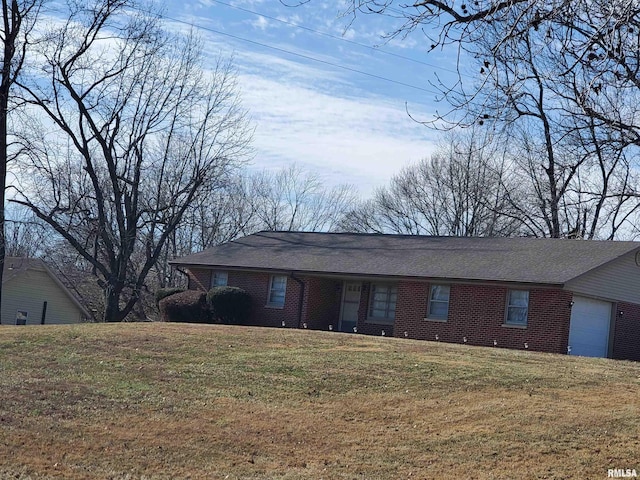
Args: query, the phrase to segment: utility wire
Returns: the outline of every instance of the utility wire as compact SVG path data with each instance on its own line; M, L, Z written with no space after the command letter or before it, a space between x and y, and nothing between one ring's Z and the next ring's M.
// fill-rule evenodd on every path
M178 19L167 15L162 15L163 18L182 24L245 42L283 53L330 66L336 68L341 69L391 83L428 93L434 95L439 95L439 93L422 87L406 83L357 69L304 54L249 39L236 35L214 29L183 20Z
M211 0L218 4L247 13L255 15L290 26L297 28L322 36L336 40L342 41L353 45L404 60L438 69L452 73L458 73L455 70L446 68L416 59L403 55L387 51L373 46L358 42L339 36L326 32L321 31L299 24L248 9L219 0Z

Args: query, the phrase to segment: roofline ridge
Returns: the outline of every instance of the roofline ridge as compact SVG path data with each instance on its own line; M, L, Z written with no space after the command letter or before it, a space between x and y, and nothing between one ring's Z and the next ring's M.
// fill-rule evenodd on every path
M488 240L520 240L543 241L579 241L593 243L631 244L640 245L640 241L636 240L593 239L586 239L582 238L578 239L547 237L523 236L467 236L445 235L408 234L388 233L364 232L342 232L320 231L288 230L262 230L241 238L245 238L252 235L273 233L284 234L326 235L344 235L359 236L378 237L411 238L448 239Z
M249 235L248 236L266 233L298 234L317 235L347 235L360 236L393 237L422 238L498 238L510 238L508 237L469 237L446 235L436 235L414 234L383 233L369 232L338 232L291 230L262 230Z

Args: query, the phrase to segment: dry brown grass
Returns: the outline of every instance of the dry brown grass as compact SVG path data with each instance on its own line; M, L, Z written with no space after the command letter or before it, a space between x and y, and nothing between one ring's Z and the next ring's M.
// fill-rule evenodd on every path
M32 327L0 327L0 478L142 478L317 479L466 478L489 479L536 478L607 478L607 468L635 468L640 472L640 365L634 363L321 332L233 327L161 324L124 324Z

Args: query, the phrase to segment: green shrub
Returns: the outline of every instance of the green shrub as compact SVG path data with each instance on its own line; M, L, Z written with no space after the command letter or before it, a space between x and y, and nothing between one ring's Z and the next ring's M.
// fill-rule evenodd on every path
M174 294L184 292L185 290L181 288L174 287L171 287L167 288L162 288L158 289L155 293L155 301L156 305L159 305L159 302L163 299Z
M251 307L251 296L244 290L238 287L222 286L212 288L207 294L206 299L213 319L221 323L238 325L248 323Z
M175 293L163 299L159 303L159 308L161 321L170 322L195 323L212 323L212 318L207 307L206 295L203 291L188 290L179 293Z

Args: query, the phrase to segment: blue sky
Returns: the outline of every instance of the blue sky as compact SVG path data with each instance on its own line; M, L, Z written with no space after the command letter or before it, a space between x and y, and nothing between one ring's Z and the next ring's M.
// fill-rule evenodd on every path
M320 173L328 184L350 183L354 185L363 197L369 196L375 187L384 185L401 167L418 161L432 153L438 134L410 119L406 109L417 119L432 120L435 110L445 108L435 103L436 91L428 82L435 80L435 75L448 76L455 67L454 60L440 52L426 53L430 42L420 33L386 43L380 36L398 26L394 19L377 15L362 15L355 18L341 16L345 6L339 1L315 0L290 8L277 0L204 0L189 2L171 1L164 4L169 27L184 29L192 23L204 41L206 56L212 61L218 54L233 55L244 106L248 109L256 129L254 168L276 169L296 161L306 169ZM294 5L297 0L282 0ZM367 48L354 43L377 48Z

